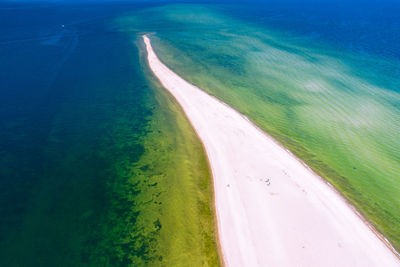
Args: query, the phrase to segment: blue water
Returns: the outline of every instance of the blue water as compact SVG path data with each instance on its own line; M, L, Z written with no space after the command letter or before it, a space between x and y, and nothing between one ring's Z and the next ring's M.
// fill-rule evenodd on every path
M245 20L267 26L275 29L297 34L308 38L326 42L348 50L377 55L392 58L400 59L400 1L367 1L363 2L355 1L317 1L309 2L292 1L287 3L274 3L247 5L240 8L237 12L233 12L236 17L241 17Z

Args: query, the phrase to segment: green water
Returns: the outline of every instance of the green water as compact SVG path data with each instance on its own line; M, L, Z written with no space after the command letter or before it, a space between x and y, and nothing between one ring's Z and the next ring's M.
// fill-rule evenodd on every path
M400 123L400 95L398 91L399 79L395 74L399 64L395 59L383 59L370 55L342 50L330 45L270 29L230 15L228 11L239 7L192 5L169 5L129 14L117 21L127 32L138 29L154 33L151 37L154 49L162 61L184 78L237 109L292 151L335 186L398 248L400 248Z
M206 158L200 142L178 106L150 74L143 54L144 48L135 36L116 31L112 22L121 12L138 6L99 5L31 6L1 10L1 18L9 28L9 36L2 35L0 55L2 87L0 91L0 266L187 266L188 261L193 266L219 266L215 237L211 179Z

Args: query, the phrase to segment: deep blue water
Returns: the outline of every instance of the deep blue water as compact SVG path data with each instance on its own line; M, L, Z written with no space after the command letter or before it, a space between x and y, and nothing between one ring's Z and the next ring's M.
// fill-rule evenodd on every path
M270 28L300 35L301 36L325 42L352 51L356 51L362 53L368 53L379 56L400 59L400 1L367 1L363 2L355 1L315 1L311 2L295 1L279 3L274 2L268 3L244 5L237 9L230 9L230 11L235 16L251 22L266 26Z

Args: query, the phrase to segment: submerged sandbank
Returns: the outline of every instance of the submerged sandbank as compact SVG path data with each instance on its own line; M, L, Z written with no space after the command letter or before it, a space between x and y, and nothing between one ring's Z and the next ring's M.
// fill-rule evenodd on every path
M399 260L391 251L340 196L294 156L256 127L245 117L225 104L184 80L165 66L157 57L152 48L148 38L144 36L150 68L161 83L178 101L203 143L209 159L214 179L215 201L220 241L226 266L400 266Z

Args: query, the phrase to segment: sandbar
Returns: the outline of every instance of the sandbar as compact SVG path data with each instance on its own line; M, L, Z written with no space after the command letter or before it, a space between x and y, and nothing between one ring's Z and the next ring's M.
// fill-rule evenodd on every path
M400 266L400 262L388 243L383 240L344 199L340 194L291 153L253 124L249 119L226 104L186 81L162 63L154 52L149 38L145 34L144 39L149 67L163 86L179 103L203 144L212 171L218 232L224 265L229 266L349 266L353 267L358 266Z

